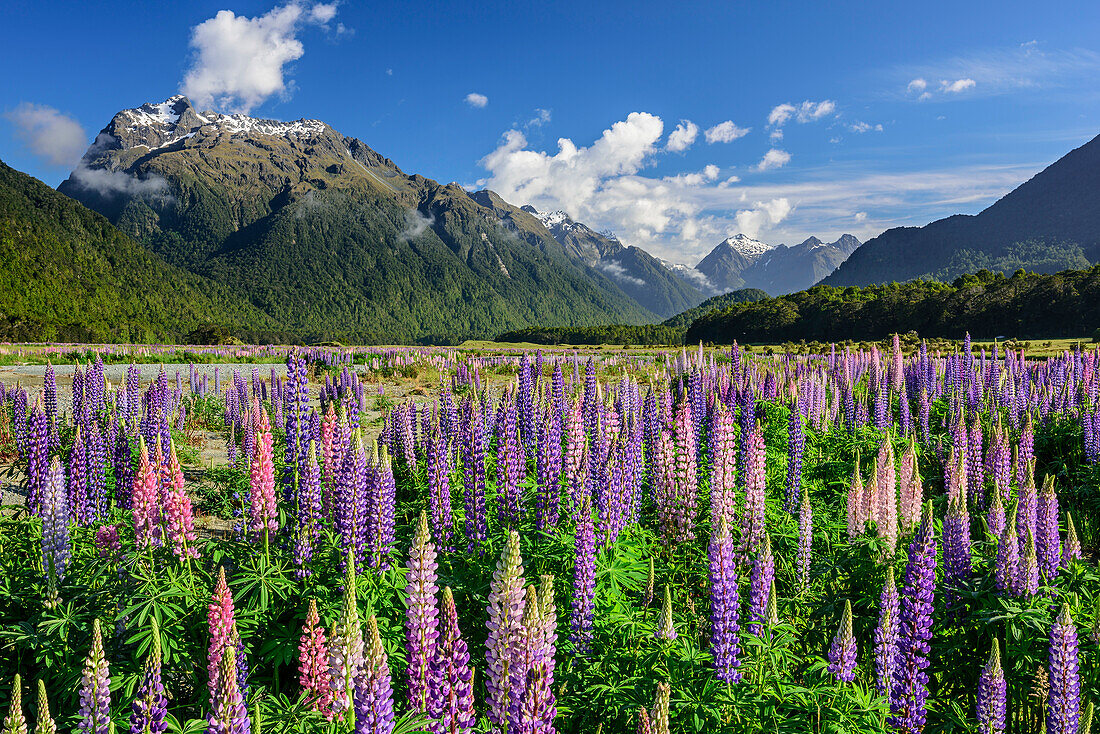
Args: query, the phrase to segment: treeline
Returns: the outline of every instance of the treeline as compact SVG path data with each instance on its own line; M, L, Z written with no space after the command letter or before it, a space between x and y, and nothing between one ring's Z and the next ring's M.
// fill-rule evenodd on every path
M985 270L960 277L950 284L924 280L862 287L835 287L820 285L805 291L756 302L738 304L701 316L687 330L686 341L724 344L733 342L770 343L804 340L831 342L849 340L870 341L883 339L892 334L914 331L922 336L959 339L968 332L975 338L1001 337L1023 339L1089 336L1100 326L1100 265L1084 270L1068 270L1046 276L1017 270L1011 277Z

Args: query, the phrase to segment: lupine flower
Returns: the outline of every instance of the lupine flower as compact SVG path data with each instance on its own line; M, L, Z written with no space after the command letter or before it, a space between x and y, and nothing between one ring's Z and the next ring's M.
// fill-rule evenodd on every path
M422 510L409 557L407 577L406 646L408 661L408 695L414 711L425 712L427 703L429 666L434 654L438 636L437 568L435 546L431 541L426 514Z
M712 530L717 530L723 519L730 528L736 524L736 500L735 493L737 484L736 469L736 445L733 414L722 403L718 403L710 436L711 453L710 503Z
M765 620L766 607L775 572L773 555L769 535L765 532L763 540L763 547L753 557L750 575L749 624L745 627L750 634L760 636L762 629L762 624Z
M233 598L226 581L224 567L219 567L218 577L208 610L208 627L210 639L208 650L208 683L212 704L219 691L219 678L222 668L225 648L234 646L237 636ZM237 666L234 658L232 670L236 671Z
M1066 568L1074 561L1080 561L1082 558L1082 551L1071 513L1066 513L1067 530L1062 557L1062 563Z
M637 713L638 721L637 734L652 734L652 728L650 722L650 718L647 709L643 708L640 708Z
M333 699L329 663L329 653L324 629L320 622L316 600L311 598L299 645L299 670L302 693L310 709L322 712L329 720L333 715L332 707Z
M56 725L50 713L45 684L43 680L39 678L38 683L37 718L35 734L57 734Z
M313 542L318 532L317 525L322 516L323 508L323 493L321 481L321 471L317 458L316 441L308 440L308 449L303 455L298 476L298 513L295 534L294 560L296 568L296 576L303 579L312 573L306 566L313 557Z
M708 555L711 604L711 650L718 679L732 683L741 680L739 653L739 633L740 629L738 579L734 555L734 545L726 520L722 517L718 530L712 534Z
M979 678L976 701L976 712L980 734L1004 734L1006 713L1006 680L1001 666L998 640L994 638L989 659Z
M972 571L972 565L969 528L969 523L962 509L966 495L950 499L948 514L943 523L944 567L944 579L954 586L968 579ZM957 590L951 588L947 594L949 607L959 599Z
M850 600L846 600L844 610L840 624L828 651L828 665L827 669L838 681L849 683L855 679L855 672L857 661L857 648L852 629L852 614Z
M355 715L355 734L390 734L394 728L394 712L392 686L386 653L381 642L377 619L372 615L368 620L369 642L365 651L362 670L356 679L354 699Z
M929 651L935 583L936 549L931 506L930 502L925 508L922 522L909 547L909 557L900 595L899 634L898 651L891 695L891 715L889 721L894 728L905 734L919 734L923 729L926 719L926 707L928 675L925 671L929 663Z
M514 526L521 522L523 515L521 482L524 468L524 456L518 433L516 407L510 400L504 407L504 422L501 430L497 461L497 479L499 503L498 508L499 519L504 524Z
M81 703L77 728L81 734L107 734L111 731L110 708L110 689L109 666L104 654L102 635L98 619L93 621L92 647L85 663L79 695Z
M989 507L986 516L986 524L991 535L995 538L999 540L1003 533L1006 520L1003 497L998 486L994 485L993 492L991 496Z
M139 437L139 468L134 484L132 500L132 510L136 543L139 548L162 545L163 540L162 505L159 494L159 484L156 471L150 462L150 457L143 437Z
M1054 487L1053 476L1048 475L1038 496L1037 515L1037 528L1035 539L1038 564L1043 577L1050 583L1057 575L1062 562L1061 555L1061 542L1058 523L1059 510L1057 494Z
M232 645L224 647L218 664L217 687L212 696L211 709L208 715L205 734L249 734L251 730L251 723L248 715L245 701L239 688L235 649Z
M69 457L68 488L68 503L72 520L79 525L85 525L90 521L91 509L88 494L87 460L85 443L80 426L78 424Z
M353 550L349 549L347 553L341 613L335 625L330 646L330 677L332 681L334 710L338 713L348 711L352 706L357 677L363 664L365 647L360 619L358 612L356 574Z
M671 595L669 586L665 585L664 601L661 610L657 627L655 634L655 638L667 641L672 641L676 640L678 636L674 625Z
M463 408L466 418L463 424L462 460L465 518L465 530L470 550L481 545L487 540L487 525L485 491L485 444L484 427L481 413L469 398Z
M69 530L69 516L64 474L57 456L52 461L41 498L42 532L42 564L47 576L47 604L55 607L58 600L57 584L64 578L72 554Z
M3 734L27 734L28 731L27 724L22 708L21 697L21 676L17 673L14 677L11 702L8 714L5 718L3 724Z
M803 494L800 490L802 462L805 443L805 435L802 423L801 401L796 399L790 411L788 419L788 464L785 505L788 511L793 511L796 499Z
M519 536L515 529L510 529L506 546L498 563L490 587L487 625L489 632L486 641L486 686L488 694L488 715L497 726L507 726L510 707L513 701L511 655L523 633L522 615L524 604L524 579Z
M585 655L589 652L592 635L596 581L595 548L595 536L589 495L584 494L576 523L573 593L571 621L571 639L579 654Z
M184 479L173 443L170 448L169 467L171 478L171 487L167 495L165 506L166 533L174 554L181 560L199 557L199 552L193 545L197 538L194 527L194 520L191 502L184 485Z
M802 488L799 512L799 537L797 561L799 572L799 579L802 589L806 589L809 583L809 576L813 537L813 514L809 496L808 489Z
M876 676L876 689L880 695L890 696L897 656L899 633L899 596L895 583L893 566L887 566L887 577L880 596L879 613L879 621L874 634L874 645Z
M1017 588L1020 595L1026 597L1034 596L1038 592L1039 582L1039 571L1034 537L1028 529L1025 544L1017 577Z
M748 438L747 462L745 468L745 502L741 522L743 543L741 552L751 554L759 550L759 543L765 536L765 520L766 454L762 430L758 421L753 426Z
M998 591L1014 595L1019 595L1018 581L1020 560L1016 529L1016 512L1008 512L1006 523L1000 539L994 573L995 586Z
M260 409L256 418L257 425L253 454L250 466L251 518L250 528L254 532L263 533L266 538L278 531L278 514L274 486L274 473L271 429L266 410Z
M1068 604L1063 604L1060 614L1051 627L1048 666L1050 688L1046 709L1046 734L1077 734L1081 709L1077 627L1070 616Z
M859 457L857 452L852 479L849 486L846 505L847 515L847 532L849 540L853 540L863 532L867 519L864 513L864 497L865 490L860 472Z
M654 709L652 717L654 734L670 734L670 687L667 681L660 681L658 684Z
M429 671L427 711L432 720L429 724L429 730L434 734L468 734L476 723L473 692L473 670L469 665L469 654L458 627L457 611L450 587L445 587L442 596L442 630Z
M453 518L451 509L450 464L450 444L442 435L437 425L429 443L427 473L428 478L429 500L433 533L442 551L449 551L453 530Z
M151 617L152 644L144 665L142 679L131 707L130 724L130 734L161 734L166 731L167 699L164 692L161 675L161 648L160 631L156 619Z

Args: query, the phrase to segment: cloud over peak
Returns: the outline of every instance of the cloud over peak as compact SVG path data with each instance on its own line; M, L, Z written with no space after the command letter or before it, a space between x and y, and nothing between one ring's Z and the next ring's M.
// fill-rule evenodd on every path
M81 157L87 145L88 137L81 125L74 119L49 106L23 102L12 110L4 113L4 117L12 123L17 137L32 154L51 166L66 167L74 165Z

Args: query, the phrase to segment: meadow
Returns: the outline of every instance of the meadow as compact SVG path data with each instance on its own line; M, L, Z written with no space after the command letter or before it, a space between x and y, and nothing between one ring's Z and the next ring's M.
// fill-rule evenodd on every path
M531 733L891 732L1088 733L1100 686L1100 492L1100 350L1076 343L1036 344L1043 356L992 344L893 341L794 352L794 348L575 349L469 344L463 348L207 347L4 345L4 364L47 364L40 380L0 385L0 468L20 490L0 517L0 704L6 732L484 732ZM133 366L108 379L106 365L165 364L151 380Z

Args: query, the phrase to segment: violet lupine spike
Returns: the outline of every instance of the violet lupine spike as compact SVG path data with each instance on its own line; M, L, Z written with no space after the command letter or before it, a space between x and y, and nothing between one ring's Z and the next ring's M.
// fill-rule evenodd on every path
M1069 612L1068 604L1063 604L1059 616L1051 626L1048 665L1050 689L1046 707L1046 734L1077 734L1079 730L1081 701L1077 628Z
M1037 557L1040 571L1049 585L1058 574L1062 565L1061 552L1061 541L1059 527L1059 508L1058 497L1054 487L1054 476L1047 475L1038 497L1037 512L1037 530L1035 538Z
M362 670L355 682L354 706L355 710L355 734L391 734L394 729L394 709L392 685L387 656L382 644L376 617L372 615L368 620L368 630L369 640L366 646Z
M68 476L68 503L72 520L78 525L87 525L91 519L90 499L88 494L87 455L83 433L79 424L76 429L69 457Z
M422 713L427 709L429 666L434 655L438 637L437 567L435 546L431 541L426 514L422 511L409 555L406 587L407 605L405 629L406 635L408 694L412 709Z
M1019 574L1020 557L1016 529L1016 511L1008 512L1007 520L999 541L994 573L995 588L1001 593L1016 596L1020 596L1020 590L1017 582Z
M943 522L943 559L944 579L951 587L946 594L948 606L954 605L959 599L958 592L954 587L968 579L972 572L971 544L969 523L961 508L965 501L965 497L950 500L948 513Z
M321 713L329 720L333 714L332 705L333 701L332 686L329 664L329 652L324 628L321 624L315 600L311 597L299 645L299 679L304 699L310 709Z
M562 443L560 415L555 415L555 408L551 407L546 413L538 431L537 456L537 480L538 491L536 511L536 528L544 531L557 526L559 516L562 467Z
M798 399L796 399L790 411L788 421L788 463L786 485L785 506L787 510L793 512L797 500L801 495L800 487L803 456L805 444L805 434L802 422L802 413Z
M440 428L436 426L428 446L427 475L432 531L441 551L446 552L450 550L453 533L453 518L451 508L451 495L450 478L451 468L450 443L442 434Z
M813 538L813 513L808 490L804 487L801 492L801 500L799 510L799 536L797 562L801 589L805 591L809 584L809 577Z
M710 620L711 626L711 647L717 679L731 683L738 682L741 678L739 654L740 605L734 544L726 520L722 519L717 531L712 534L708 551L711 606Z
M396 486L390 457L383 446L374 465L373 480L366 510L369 519L367 525L369 536L367 540L368 561L371 566L383 571L390 569L395 543Z
M522 491L520 484L523 478L525 460L518 430L515 402L509 401L505 404L497 455L497 477L498 517L501 523L510 526L518 526L523 520Z
M879 621L874 634L874 646L876 677L876 690L881 695L890 697L897 657L899 634L899 594L895 583L893 566L888 566L886 581L880 596L879 609Z
M519 536L515 529L510 529L506 546L498 563L490 587L488 610L488 623L489 633L486 640L486 679L488 714L491 721L498 726L506 726L513 699L512 680L512 653L522 636L523 629L522 618L524 603L524 579Z
M161 674L161 659L162 655L159 625L153 616L151 622L152 645L145 661L141 682L131 707L130 721L130 734L163 734L167 729L167 699L164 692Z
M660 613L656 630L655 637L658 639L671 642L676 640L678 636L674 623L670 588L667 584L664 589L664 599Z
M761 634L766 615L768 599L775 575L774 558L769 535L765 533L763 539L762 547L752 558L752 566L750 574L749 621L745 629L751 634L758 636Z
M432 734L467 734L472 731L476 721L473 691L473 670L470 666L467 646L460 633L455 602L450 588L445 586L442 596L442 618L441 633L429 670L427 714L432 718L427 727Z
M596 579L595 553L596 549L594 524L593 524L590 498L586 494L581 501L575 532L574 578L570 638L579 654L586 655L590 652L594 611Z
M313 544L318 532L318 525L322 517L322 497L321 472L317 458L316 442L310 440L298 478L298 517L295 529L294 561L296 568L295 575L299 578L304 578L312 573L307 566L313 557Z
M827 669L839 682L850 683L855 679L855 672L857 664L857 648L852 629L852 613L850 600L846 600L841 622L829 648Z
M1077 533L1071 513L1066 513L1066 519L1067 529L1065 542L1062 557L1063 566L1068 568L1073 561L1080 561L1082 558L1082 548Z
M48 427L46 417L36 404L28 423L27 434L27 483L28 487L27 506L31 514L38 515L41 511L41 497L44 490L49 461L48 450Z
M108 734L112 727L110 716L110 688L109 665L104 653L102 634L98 618L93 622L92 645L84 667L79 694L80 706L77 730L83 734Z
M928 714L926 709L929 659L937 551L933 523L931 503L927 503L920 526L909 547L909 558L900 594L899 631L898 651L891 694L891 715L888 722L898 731L907 734L921 734Z
M1039 570L1034 537L1029 529L1021 557L1021 561L1018 569L1017 584L1019 595L1025 597L1032 597L1038 592L1039 584Z
M28 730L25 716L22 707L21 677L17 672L14 677L11 695L11 701L8 713L3 722L3 734L27 734Z
M1005 734L1007 702L1006 696L1007 690L1006 681L1001 664L998 639L994 638L989 658L979 677L976 699L976 715L980 734Z
M54 607L59 602L57 584L64 579L72 553L69 526L70 522L64 476L59 460L55 455L52 461L42 497L41 513L42 517L42 566L46 574L47 594L47 604Z
M472 399L467 399L463 408L466 418L463 424L462 450L465 532L468 543L468 550L479 549L486 541L488 535L485 490L485 480L486 476L485 459L486 454L484 425L481 412L474 404Z
M212 706L207 718L206 734L249 734L251 730L251 722L248 715L245 701L238 684L236 653L233 646L225 646L218 664L218 686L212 697Z

